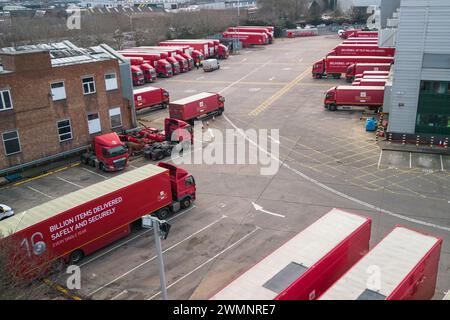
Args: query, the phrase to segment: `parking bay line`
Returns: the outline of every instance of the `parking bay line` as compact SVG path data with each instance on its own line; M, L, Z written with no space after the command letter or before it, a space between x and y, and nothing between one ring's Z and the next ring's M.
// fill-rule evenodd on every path
M87 296L91 296L96 293L100 291L116 281L121 279L131 273L152 261L158 257L156 256L151 257L153 258L148 259L119 276L98 288L88 294ZM224 215L223 215L218 219L199 230L180 241L167 248L162 251L163 254L175 248L181 244L187 241L195 236L200 233L211 227L224 219L228 217Z
M81 189L84 187L72 182L60 177L57 177L57 179L58 179L69 184L76 186L76 187Z
M154 229L148 229L141 233L132 237L132 238L128 239L125 241L99 254L84 262L79 265L80 268L98 259L115 250L144 235L150 232ZM186 214L195 208L198 208L195 205L185 210L179 214L168 219L167 218L167 222L169 222Z
M109 178L105 176L91 170L84 168L80 168L83 170L90 173L101 177L105 179L107 179Z
M241 242L253 234L257 231L263 229L257 226L256 227L253 231L252 231L223 250L214 256L210 258L204 262L188 273L178 279L172 283L168 286L167 285L167 289L169 289L195 272L200 269L207 264L214 260L221 255L237 245L237 244ZM161 292L162 291L160 291L155 294L146 300L151 300L158 296Z
M396 213L382 208L364 201L358 199L348 195L324 184L317 180L292 167L284 162L280 161L280 164L297 175L323 189L343 198L367 208L395 217L399 219L441 230L445 231L450 232L450 227L447 227L420 220L406 216L402 215ZM275 157L268 151L263 148L258 144L249 138L242 129L239 129L224 113L223 118L240 134L248 141L254 145L263 152L278 161L280 160Z
M46 197L50 199L54 199L55 198L51 196L32 187L28 186L27 187L27 188L33 191Z

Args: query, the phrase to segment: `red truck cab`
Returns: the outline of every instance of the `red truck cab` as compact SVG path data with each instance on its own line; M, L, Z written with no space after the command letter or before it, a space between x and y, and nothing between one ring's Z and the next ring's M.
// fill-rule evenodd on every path
M106 134L97 136L93 139L92 150L82 154L81 159L82 163L98 168L103 171L108 172L113 172L125 169L128 164L129 154L124 142L123 144L116 132Z
M317 61L313 64L312 71L313 78L317 79L321 79L325 74L325 59L322 59Z
M144 63L139 66L143 73L144 74L145 82L150 83L151 83L155 82L157 77L155 68L153 68L150 64L146 63Z
M145 82L145 80L144 75L142 71L138 66L134 65L132 65L131 68L132 77L132 81L134 86L139 86L144 84Z
M187 171L183 169L168 163L162 162L158 163L159 167L169 170L172 195L173 200L179 202L181 209L185 209L191 206L192 202L196 199L196 183L194 177Z
M218 58L221 59L227 59L229 56L229 51L228 47L222 44L220 44L218 48Z

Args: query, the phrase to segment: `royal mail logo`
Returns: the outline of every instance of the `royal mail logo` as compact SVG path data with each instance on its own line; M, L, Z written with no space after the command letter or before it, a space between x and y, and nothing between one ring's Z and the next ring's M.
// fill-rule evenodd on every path
M165 191L161 191L159 194L159 200L163 200L167 198L167 193Z

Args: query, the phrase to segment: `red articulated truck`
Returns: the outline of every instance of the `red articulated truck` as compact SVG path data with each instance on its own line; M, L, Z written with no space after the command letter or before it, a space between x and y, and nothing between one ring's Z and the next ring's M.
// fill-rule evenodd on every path
M182 57L179 53L181 53L181 51L176 49L164 46L144 46L140 47L132 48L129 50L152 50L161 53L167 53L168 57L173 58L177 61L180 67L180 71L181 73L188 72L189 70L189 64L186 58Z
M136 111L149 108L153 109L157 108L167 108L170 101L170 97L169 92L164 89L155 87L146 87L134 90L133 91L134 99Z
M195 120L199 120L211 116L220 116L224 111L224 106L225 98L218 93L203 92L180 100L174 101L169 104L169 112L171 118L182 120L192 124Z
M371 219L336 209L333 209L314 223L298 234L214 295L211 299L217 300L315 300L368 252L371 233Z
M158 53L141 52L123 51L118 52L125 57L141 57L156 69L156 72L159 77L172 77L173 73L171 64L166 60L161 58L161 55L157 54Z
M314 78L319 79L326 76L326 77L330 76L334 78L340 78L343 73L347 74L348 68L351 65L359 63L369 63L373 64L386 63L391 64L395 61L393 57L371 56L327 56L327 57L318 61L314 63L312 70L312 74Z
M208 42L204 41L199 42L201 41L183 39L180 39L176 40L170 40L164 41L159 43L160 46L188 46L192 48L192 53L194 60L195 58L200 59L200 63L204 58L209 58L209 46ZM196 64L199 61L195 60Z
M144 85L145 83L145 79L144 74L139 66L133 65L132 64L130 68L131 70L133 86L137 86Z
M316 28L311 28L307 29L290 29L286 30L286 34L288 38L303 37L307 37L318 36L318 29Z
M239 39L242 43L244 47L250 47L254 45L267 45L268 43L268 38L266 34L262 33L239 32L238 32L225 32L222 34L224 38L231 39Z
M377 109L383 106L384 98L384 86L338 86L328 90L325 97L324 106L327 109L331 111L342 110L354 110L358 108L362 108Z
M395 57L395 48L379 48L377 44L340 44L331 51L328 56L380 56Z
M21 270L14 275L24 277L34 273L38 270L47 269L53 262L76 264L80 262L82 258L130 234L130 224L139 221L144 215L153 214L164 220L171 213L189 207L195 199L196 191L195 181L192 175L182 169L167 163L159 163L158 166L152 165L147 165L55 199L0 222L0 244L12 246L11 255L11 264L18 260L22 264L18 266L11 265L11 269Z
M323 300L430 300L435 294L440 255L443 239L398 226L382 240L366 255L335 283L318 299Z
M274 40L274 36L272 31L271 33L267 28L263 28L246 26L242 27L241 26L239 27L229 27L227 30L227 32L234 33L239 32L243 32L260 33L264 33L268 38L268 43L271 44L272 44Z
M156 70L150 64L146 63L142 63L139 67L142 71L144 75L145 82L148 83L152 83L156 81L157 77Z
M392 61L388 63L354 63L348 66L348 67L345 73L346 73L346 78L347 82L353 82L356 76L356 75L361 74L366 71L390 71L392 65Z
M230 53L229 52L229 48L225 45L220 43L217 56L218 59L228 59Z
M129 156L126 146L121 141L116 132L110 133L94 137L91 150L81 154L81 163L98 168L105 172L112 172L124 170L128 164Z

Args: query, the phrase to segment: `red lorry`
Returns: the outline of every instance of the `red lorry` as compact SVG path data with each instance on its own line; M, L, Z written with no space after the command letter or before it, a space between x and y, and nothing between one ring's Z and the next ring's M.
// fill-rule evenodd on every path
M359 56L382 56L395 57L395 48L381 48L376 44L340 44L331 51L327 56L354 56L352 55Z
M164 89L155 87L147 87L133 90L134 99L136 110L137 111L148 108L154 109L155 107L167 108L170 101L170 97L169 92Z
M184 73L185 72L189 71L189 64L187 59L180 55L181 51L176 49L164 46L143 46L141 47L137 47L129 49L132 50L150 50L158 52L167 53L169 57L174 58L178 63L180 67L180 72Z
M364 78L356 80L352 83L352 86L385 86L388 79L386 78L375 78L377 79L371 78Z
M440 256L443 242L442 238L426 234L400 226L397 226L370 251L327 290L319 299L324 300L429 300L435 296Z
M384 98L384 86L338 86L332 88L327 91L324 102L324 107L330 111L343 110L350 110L357 109L354 107L360 107L372 109L377 109L383 106Z
M346 78L347 82L353 82L356 77L356 75L361 74L362 74L366 71L390 71L392 64L393 63L356 63L349 65L346 71Z
M77 264L86 256L130 234L131 225L140 221L143 216L153 214L164 220L168 215L190 206L196 197L196 187L194 177L186 171L171 164L160 163L156 166L150 164L114 177L37 206L22 213L0 222L0 243L11 248L11 269L16 271L16 276L25 277L32 274L42 273L55 263L61 266L63 262L73 264ZM13 265L19 261L21 265Z
M172 77L173 73L171 64L166 60L161 58L161 55L155 53L141 52L123 51L119 51L120 54L125 57L141 57L156 69L156 72L159 77Z
M97 136L94 137L91 149L81 155L81 162L87 165L98 168L103 171L110 172L119 171L125 169L128 164L128 159L129 157L127 148L121 141L116 132L106 134Z
M319 79L326 76L330 76L336 78L340 78L343 73L347 73L349 66L354 64L361 63L365 63L378 64L380 63L391 64L395 61L393 57L371 56L327 56L327 57L318 61L314 63L312 70L312 74L314 78Z
M156 71L154 67L153 67L148 63L142 63L139 67L142 71L144 75L145 82L148 83L152 83L156 81L157 77Z
M182 42L179 44L175 42L168 41L164 41L159 43L160 46L166 46L174 48L178 48L182 50L183 50L184 54L188 54L194 61L193 60L193 65L196 63L201 63L202 60L203 62L204 57L203 53L200 51L195 49L187 44Z
M227 30L227 32L233 33L240 32L244 32L261 33L265 33L268 38L269 44L272 44L274 40L274 36L272 31L271 33L267 28L263 28L246 26L241 26L239 27L229 27Z
M197 56L197 58L202 60L205 58L209 57L209 47L208 42L202 41L204 42L200 42L193 40L182 39L179 39L175 40L170 40L164 41L159 43L160 46L188 46L192 48L192 52L194 60L195 58L195 52L199 52L202 56Z
M132 80L134 86L139 86L145 84L145 79L144 74L141 69L137 66L135 65L131 65L130 70L131 68Z
M345 39L352 37L363 37L374 38L378 38L378 31L365 31L354 29L348 29L350 30L346 30L341 33L340 36Z
M169 109L170 117L175 119L179 119L187 122L191 124L195 121L209 116L220 116L224 111L224 106L225 98L218 93L203 92L196 95L185 98L180 100L174 101L169 104Z
M362 45L369 44L373 44L378 45L378 39L372 38L373 39L365 38L351 38L353 39L348 39L342 42L342 44L358 44Z
M225 32L222 34L224 38L231 39L238 39L242 43L244 47L250 47L254 45L267 45L268 43L268 38L266 34L262 33L240 32Z

